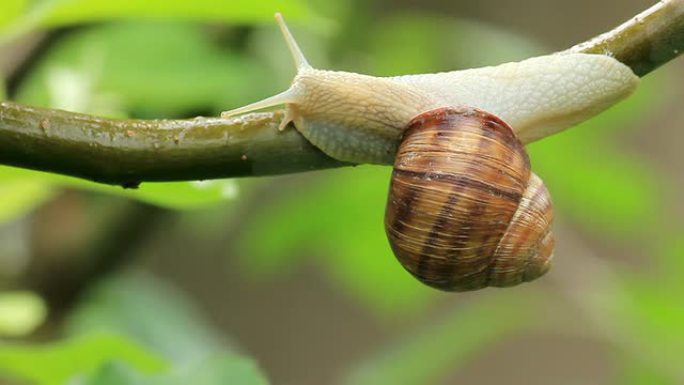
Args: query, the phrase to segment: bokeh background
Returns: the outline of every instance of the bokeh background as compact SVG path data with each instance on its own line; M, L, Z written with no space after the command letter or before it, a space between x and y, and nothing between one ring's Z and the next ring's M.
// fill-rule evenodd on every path
M677 59L644 78L636 94L593 120L529 147L535 171L545 180L555 200L557 245L553 270L538 281L509 289L490 289L469 293L443 293L424 287L403 271L390 252L382 225L390 168L366 166L277 177L179 183L143 184L137 191L0 166L0 384L338 384L342 385L479 384L684 384L684 199L684 107L684 60ZM423 1L204 0L106 1L88 0L4 0L0 5L0 79L6 100L116 117L177 118L215 114L285 89L295 71L272 17L281 10L313 66L381 75L434 72L505 62L563 49L613 27L652 4L648 0L558 1L539 0Z

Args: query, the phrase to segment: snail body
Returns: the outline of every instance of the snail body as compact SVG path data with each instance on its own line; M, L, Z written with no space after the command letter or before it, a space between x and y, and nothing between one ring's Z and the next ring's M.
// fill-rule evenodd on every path
M506 287L532 280L544 274L549 268L554 242L551 226L553 210L549 194L541 179L530 171L530 161L521 143L506 123L490 113L470 107L441 108L423 113L413 119L405 132L396 156L388 197L385 221L385 228L391 246L398 260L411 274L429 286L448 291L474 290L489 286Z
M628 67L609 56L577 53L559 53L496 66L440 73L389 77L378 77L346 72L315 69L309 64L280 16L275 15L297 67L297 73L289 89L267 99L223 113L225 117L283 104L287 106L280 130L293 121L297 130L316 147L336 160L358 163L394 164L385 217L385 228L392 249L403 267L427 285L447 291L466 291L490 286L505 287L536 279L548 270L554 243L551 227L553 211L549 194L541 179L531 172L530 162L523 145L566 128L587 119L629 95L636 87L639 79Z
M297 67L297 73L290 88L281 93L258 102L222 113L223 118L278 105L286 105L286 115L280 125L282 130L291 120L304 137L328 155L338 160L356 163L392 164L401 135L412 118L425 111L448 106L474 106L495 114L510 125L524 144L567 128L596 114L632 93L638 83L638 77L625 65L606 55L574 53L558 53L495 66L431 74L410 75L394 77L376 77L348 72L315 69L307 61L280 15L275 15Z

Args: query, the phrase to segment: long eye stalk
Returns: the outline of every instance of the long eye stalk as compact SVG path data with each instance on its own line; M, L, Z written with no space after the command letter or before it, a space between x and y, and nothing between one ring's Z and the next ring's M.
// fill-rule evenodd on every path
M290 88L278 94L254 103L221 113L221 117L225 118L266 108L291 103L296 103L301 96L293 84ZM294 61L298 74L303 71L312 69L287 26L281 14L276 12L275 17ZM288 123L284 122L281 126L282 128Z
M295 63L298 72L308 69L312 69L311 65L308 62L299 46L291 33L288 28L281 14L276 12L275 17L284 38L288 46L290 52Z

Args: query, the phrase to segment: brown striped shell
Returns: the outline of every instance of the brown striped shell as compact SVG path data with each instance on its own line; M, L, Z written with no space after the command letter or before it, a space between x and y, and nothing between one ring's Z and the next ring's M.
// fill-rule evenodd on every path
M554 244L551 226L553 211L549 194L541 179L530 171L530 162L527 153L508 125L494 115L474 108L460 107L456 108L441 108L423 113L413 119L405 132L396 157L388 199L385 221L386 232L395 255L408 271L427 285L450 291L468 291L490 286L505 287L536 279L548 270Z

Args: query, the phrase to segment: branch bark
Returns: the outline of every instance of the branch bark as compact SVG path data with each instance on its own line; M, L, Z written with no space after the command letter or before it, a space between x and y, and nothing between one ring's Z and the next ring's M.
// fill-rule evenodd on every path
M282 132L276 130L284 111L249 114L231 119L201 118L185 120L115 120L56 110L32 107L3 101L0 105L0 164L65 174L103 183L132 187L144 181L196 180L232 177L283 174L351 165L330 158L312 145L291 127ZM611 31L571 48L570 51L610 55L629 66L637 75L643 76L676 57L684 51L684 0L664 0Z

